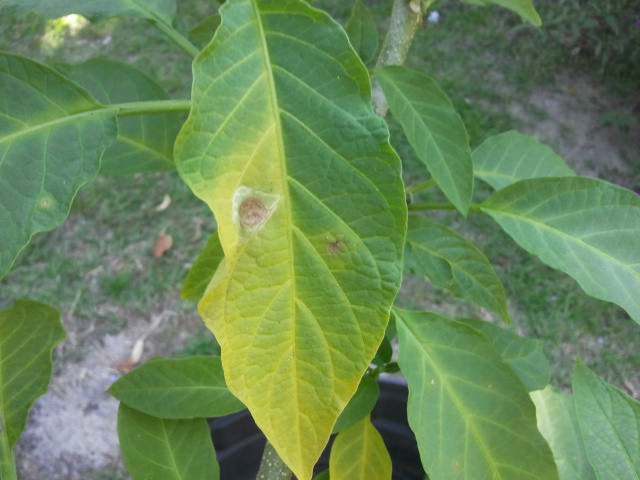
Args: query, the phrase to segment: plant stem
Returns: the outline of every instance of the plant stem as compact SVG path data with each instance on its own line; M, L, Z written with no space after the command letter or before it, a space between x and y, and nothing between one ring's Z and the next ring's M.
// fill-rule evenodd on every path
M118 116L130 116L157 113L189 113L191 106L191 100L155 100L151 101L147 101L124 103L105 106L108 109L116 109Z
M431 203L424 203L410 204L407 206L409 211L434 210L456 210L456 208L453 204L449 203L441 203L433 202ZM469 210L471 212L477 213L482 211L479 205L470 205Z
M429 179L424 181L417 184L412 185L405 189L408 194L415 194L436 185L436 181L432 178Z
M263 454L258 474L255 480L288 480L293 476L291 471L278 455L273 446L267 441Z
M392 65L403 65L416 31L423 25L423 19L427 6L430 2L423 2L419 0L394 0L389 29L376 64L376 68ZM372 86L372 100L375 112L379 115L385 116L388 109L388 105L381 88L374 79Z
M195 57L200 51L197 47L192 44L188 39L179 32L169 23L162 18L158 16L153 11L149 11L146 13L151 13L153 17L151 21L154 25L164 33L186 53L191 57Z
M12 449L9 444L9 441L6 434L2 430L2 422L0 418L0 479L5 480L17 480L17 475L15 461Z

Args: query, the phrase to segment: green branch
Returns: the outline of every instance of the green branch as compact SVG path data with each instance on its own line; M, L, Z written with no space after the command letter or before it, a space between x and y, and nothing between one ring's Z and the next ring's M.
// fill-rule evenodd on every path
M199 54L200 50L195 46L184 36L171 25L159 17L154 15L154 18L151 22L164 33L186 53L190 56L194 57Z
M130 116L147 114L170 113L189 113L191 106L191 100L155 100L151 101L146 101L125 103L109 105L105 106L106 109L116 110L118 116Z
M411 211L436 210L458 210L453 204L449 203L442 203L433 202L429 203L424 203L408 204L408 210ZM469 211L477 213L482 211L480 205L470 205Z

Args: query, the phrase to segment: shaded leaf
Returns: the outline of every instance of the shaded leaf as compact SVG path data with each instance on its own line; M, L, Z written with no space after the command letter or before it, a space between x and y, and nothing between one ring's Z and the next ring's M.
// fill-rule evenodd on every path
M182 359L167 359L157 358L132 371L115 382L109 389L109 393L130 407L156 417L172 419L221 416L242 410L245 406L230 393L225 383L220 357L214 356L195 356Z
M188 32L189 37L197 43L201 47L203 47L209 43L213 37L214 34L221 22L221 18L219 14L213 14L206 18Z
M512 11L521 16L523 20L528 22L535 26L540 26L542 23L540 18L533 5L532 0L461 0L466 3L484 6L491 4L499 5Z
M540 257L543 262L572 276L589 295L618 304L630 314L640 324L640 256L637 249L640 244L640 196L628 190L597 179L581 177L562 178L534 179L520 181L495 193L481 204L482 211L488 213L524 249Z
M116 140L103 154L100 174L115 175L169 170L174 168L173 157L173 145L178 132L184 120L184 115L175 113L163 113L118 117L118 135ZM157 83L139 70L120 62L102 59L92 59L73 66L69 77L86 89L99 101L106 105L130 102L165 100L170 98Z
M23 300L19 300L10 308L0 311L0 435L7 439L6 443L0 439L0 453L7 454L1 450L6 444L10 450L23 432L28 413L35 400L46 393L52 373L52 350L66 336L60 321L60 313L54 308L38 302Z
M542 389L550 382L550 369L548 361L538 340L525 338L494 324L476 319L465 319L458 320L485 334L500 354L503 360L513 369L529 392Z
M474 175L483 180L497 190L505 187L520 180L532 178L574 176L573 170L548 146L541 143L535 138L523 135L515 131L511 131L490 137L474 150L472 155L474 167Z
M49 67L20 56L0 52L0 246L0 278L6 274L18 254L26 245L33 234L55 228L67 217L71 203L80 187L96 177L102 153L116 136L117 128L114 112L105 110L83 90Z
M34 12L46 18L54 19L71 14L77 14L82 15L94 21L104 18L118 15L145 18L152 20L161 19L169 24L176 11L176 0L94 0L90 1L84 0L4 0L6 6L17 7L17 14L25 14L29 12Z
M599 480L637 480L640 476L640 403L630 397L620 390L597 377L581 360L577 359L574 369L572 383L577 416L589 460Z
M368 415L355 425L337 435L332 447L329 462L330 479L335 480L391 480L392 468L391 459L381 436L371 422Z
M433 313L396 310L396 318L399 335L399 361L409 387L408 420L417 438L423 464L431 480L520 480L559 479L551 451L537 429L535 408L521 382L512 370L503 362L499 353L484 334L464 324Z
M551 447L561 480L596 480L595 473L588 460L578 421L575 410L574 400L566 394L558 389L548 385L544 390L537 391L530 394L536 408L539 429Z
M188 300L199 300L203 296L210 281L224 256L217 231L215 231L210 237L206 245L190 269L184 282L182 293L182 298Z
M333 428L332 433L337 433L353 426L372 411L380 395L380 389L376 379L369 376L364 376L361 381L356 392L338 418Z
M381 86L393 115L398 121L417 155L425 165L443 193L463 215L467 214L471 200L473 188L473 167L467 133L464 124L448 98L433 79L421 73L399 66L389 66L375 71L375 77Z
M373 18L368 8L363 4L361 0L356 0L353 7L352 14L345 28L352 46L364 63L368 63L372 61L378 49L378 32Z
M124 462L133 480L219 480L219 469L214 450L208 425L204 418L174 420L157 418L138 411L129 407L120 403L118 414L118 433L121 451Z
M214 38L194 62L193 110L175 145L178 170L196 194L212 207L225 256L198 308L221 345L226 380L231 391L247 405L257 423L281 457L301 480L310 480L312 468L328 440L333 425L355 391L384 334L390 307L400 284L406 210L399 160L389 145L386 123L371 110L369 74L351 47L343 30L326 14L296 0L229 0L219 9L223 21Z
M486 256L472 243L448 228L423 216L410 215L409 219L404 260L405 271L427 277L437 286L450 291L453 295L463 298L498 314L504 322L510 323L507 307L507 300L504 287Z

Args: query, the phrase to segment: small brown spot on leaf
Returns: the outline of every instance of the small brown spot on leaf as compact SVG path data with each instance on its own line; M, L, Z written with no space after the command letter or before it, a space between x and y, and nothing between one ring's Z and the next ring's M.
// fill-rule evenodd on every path
M330 254L339 254L344 246L345 246L345 242L341 241L342 240L337 240L333 242L328 244L327 249Z
M254 228L260 225L267 218L269 211L262 201L254 197L246 197L241 203L238 211L239 219L243 226L250 228Z

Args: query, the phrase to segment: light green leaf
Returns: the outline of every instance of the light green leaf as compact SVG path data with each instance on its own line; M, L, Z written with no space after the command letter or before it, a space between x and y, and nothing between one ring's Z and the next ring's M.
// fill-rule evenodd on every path
M548 361L538 340L525 338L494 324L476 319L466 319L456 319L485 334L500 354L503 360L513 369L529 392L542 389L550 382L550 369Z
M83 90L50 68L20 56L0 52L0 279L6 274L16 257L34 233L53 229L67 217L73 199L80 187L95 177L98 172L101 154L116 136L117 127L114 113L105 110Z
M170 22L176 11L176 0L44 0L3 0L7 6L16 7L18 14L23 15L29 12L34 12L43 17L52 19L72 14L82 15L94 21L107 17L119 15L123 16L140 17L155 20L159 18L166 22Z
M640 197L633 192L597 179L578 177L534 179L520 181L495 193L481 204L482 211L488 213L524 249L539 256L543 262L572 276L589 295L618 304L628 312L630 316L640 323L640 257L638 253L640 244Z
M581 360L577 358L573 374L573 390L577 416L589 460L599 480L640 480L640 404L620 390L598 378Z
M11 449L21 435L24 428L29 410L36 399L46 393L52 372L52 350L66 336L62 327L58 310L42 303L24 300L18 300L11 308L0 311L0 435L8 442L0 441L0 446L6 446ZM0 447L0 462L9 452L3 452Z
M327 442L334 423L350 399L384 335L390 308L399 286L406 219L406 205L398 158L389 145L386 123L371 110L369 74L349 44L346 34L328 15L299 0L229 0L219 9L223 21L213 40L196 59L194 66L193 109L176 143L176 164L187 184L214 210L224 257L198 308L220 343L228 388L246 405L272 445L300 480L310 480L312 468Z
M497 190L501 189L520 180L532 178L574 176L573 170L548 146L541 143L535 138L523 135L515 131L511 131L490 137L474 150L473 154L474 174Z
M221 18L219 14L213 14L203 20L188 32L189 37L195 41L199 45L203 47L210 42L214 34L221 22Z
M206 245L192 266L188 273L183 285L182 298L186 300L199 300L204 294L208 285L224 256L217 231L215 231L210 237Z
M329 465L330 479L335 480L391 480L392 470L391 459L381 436L371 422L368 415L355 425L337 435L331 450Z
M436 286L450 291L453 295L464 298L474 303L497 313L503 321L510 323L507 307L507 300L504 287L486 256L472 243L446 227L423 216L411 215L409 219L404 261L406 271L428 277Z
M558 389L548 385L544 390L537 391L530 394L536 406L538 427L550 446L554 456L561 480L596 480L595 472L588 461L575 410L574 400L566 394Z
M551 451L537 429L535 408L520 380L502 360L501 356L484 334L463 324L433 313L395 310L399 339L399 363L409 385L408 420L417 438L423 464L431 480L558 480L558 475Z
M380 391L378 383L376 379L370 376L365 376L360 383L356 392L338 418L333 428L332 433L337 433L353 426L372 411L380 395Z
M467 133L461 118L454 109L449 99L433 79L421 73L399 66L389 66L375 71L375 77L381 86L393 115L401 125L412 147L445 195L463 215L467 214L471 200L473 188L473 167Z
M109 389L109 393L128 406L147 414L162 418L176 419L223 416L243 409L244 405L230 393L225 383L220 357L214 356L195 356L182 359L155 359L132 371L115 382Z
M540 26L542 23L540 17L535 9L531 0L461 0L466 3L484 6L491 4L495 4L501 6L510 10L521 16L523 20L527 21L535 26Z
M122 455L126 466L133 480L219 480L219 469L207 422L205 418L173 420L154 417L143 413L120 403L118 414L118 433Z
M354 49L365 64L373 60L378 48L378 32L373 18L368 8L363 4L361 0L356 0L353 7L352 14L345 28Z
M173 157L173 146L178 132L184 120L183 114L150 114L122 117L118 118L118 138L105 152L102 158L100 174L114 175L169 170L174 168ZM115 61L100 59L92 59L73 66L69 77L83 87L100 102L106 105L130 102L164 100L169 98L162 88L144 73L128 65Z

